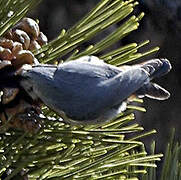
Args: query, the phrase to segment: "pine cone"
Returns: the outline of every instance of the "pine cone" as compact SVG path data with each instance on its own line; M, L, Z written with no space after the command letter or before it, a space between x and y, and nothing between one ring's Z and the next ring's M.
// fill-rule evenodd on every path
M0 71L4 72L3 76L7 75L9 69L13 68L17 74L21 71L21 67L25 64L30 64L30 65L39 63L33 54L32 51L40 49L42 45L47 44L48 41L46 36L40 31L39 26L33 19L29 18L23 18L20 22L7 32L6 32L4 36L0 38ZM9 127L22 129L26 131L32 132L37 131L40 127L40 123L38 123L34 115L39 115L40 111L37 111L38 107L42 106L40 102L27 101L25 97L25 92L17 87L9 88L5 87L5 88L0 89L2 93L1 98L0 114L0 118L3 125L8 119L9 123ZM33 109L34 113L32 119L29 113L27 116L28 112Z

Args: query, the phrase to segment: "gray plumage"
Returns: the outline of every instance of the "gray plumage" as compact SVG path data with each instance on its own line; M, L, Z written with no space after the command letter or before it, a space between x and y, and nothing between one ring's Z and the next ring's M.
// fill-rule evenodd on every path
M169 98L169 94L166 90L155 84L150 83L151 79L167 73L171 68L169 61L165 59L158 59L152 60L140 65L130 66L125 66L119 68L105 63L96 57L92 56L85 56L77 60L66 62L57 66L55 65L36 65L29 69L24 68L24 69L21 75L23 78L21 85L33 99L39 98L50 108L62 116L66 120L70 122L86 124L93 124L108 121L120 113L122 103L130 96L134 94L140 97L146 96L160 100Z

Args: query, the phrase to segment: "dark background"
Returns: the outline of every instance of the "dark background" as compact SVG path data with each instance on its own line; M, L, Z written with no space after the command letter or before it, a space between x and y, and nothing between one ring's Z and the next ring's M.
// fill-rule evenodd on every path
M151 47L160 46L160 51L149 57L145 58L145 60L154 57L163 57L167 58L171 61L173 68L171 72L166 76L156 81L158 82L171 92L171 98L165 101L156 101L148 99L144 99L144 104L147 110L147 113L138 114L136 120L145 127L145 130L157 129L158 133L145 140L150 142L151 139L155 139L157 143L157 152L164 152L170 133L172 127L176 127L176 135L178 139L181 139L180 133L181 123L181 78L180 74L181 68L181 18L181 2L174 0L140 0L140 5L136 7L135 13L137 14L142 11L146 13L145 17L141 22L139 29L128 36L114 46L115 47L132 42L140 42L149 39L151 42L149 46ZM61 29L68 29L84 16L84 15L91 10L99 0L49 0L43 0L41 4L29 16L40 19L40 29L46 34L50 40L57 37ZM115 25L108 29L107 33L111 32L118 25ZM101 39L101 35L97 38Z

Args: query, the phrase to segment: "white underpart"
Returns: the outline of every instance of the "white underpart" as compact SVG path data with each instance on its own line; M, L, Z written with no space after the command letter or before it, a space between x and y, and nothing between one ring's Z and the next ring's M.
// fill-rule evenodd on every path
M127 104L124 100L118 110L118 114L126 110L127 106Z

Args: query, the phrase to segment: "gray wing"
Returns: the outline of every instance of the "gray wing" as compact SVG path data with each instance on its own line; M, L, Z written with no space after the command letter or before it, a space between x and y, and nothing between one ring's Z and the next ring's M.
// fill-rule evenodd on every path
M51 67L43 65L35 67L30 71L26 73L26 76L30 76L28 84L32 84L33 90L45 104L51 108L55 111L61 114L62 110L69 117L76 120L94 119L99 117L103 113L111 108L120 104L128 97L134 92L140 88L145 82L149 81L148 73L144 69L137 67L124 71L121 71L120 69L102 62L101 61L97 63L91 61L87 61L87 57L83 60L72 61L63 64L57 67Z
M104 61L103 61L98 58L94 56L84 56L76 60L66 63L60 64L58 68L61 71L57 71L56 73L58 77L59 75L59 73L65 72L69 73L70 76L74 74L82 75L86 77L99 78L103 79L108 79L112 77L113 77L123 71L121 69L111 65L104 63Z
M81 119L94 118L98 116L105 106L103 107L102 101L107 97L105 96L101 86L99 87L100 83L118 75L122 71L118 68L113 67L115 66L110 66L99 60L99 59L95 58L88 60L87 56L77 60L62 64L58 67L54 75L54 84L56 84L56 89L60 90L53 93L58 95L55 96L59 97L61 104L56 104L56 108L57 112L60 109L64 111L68 117L70 117L73 119Z

